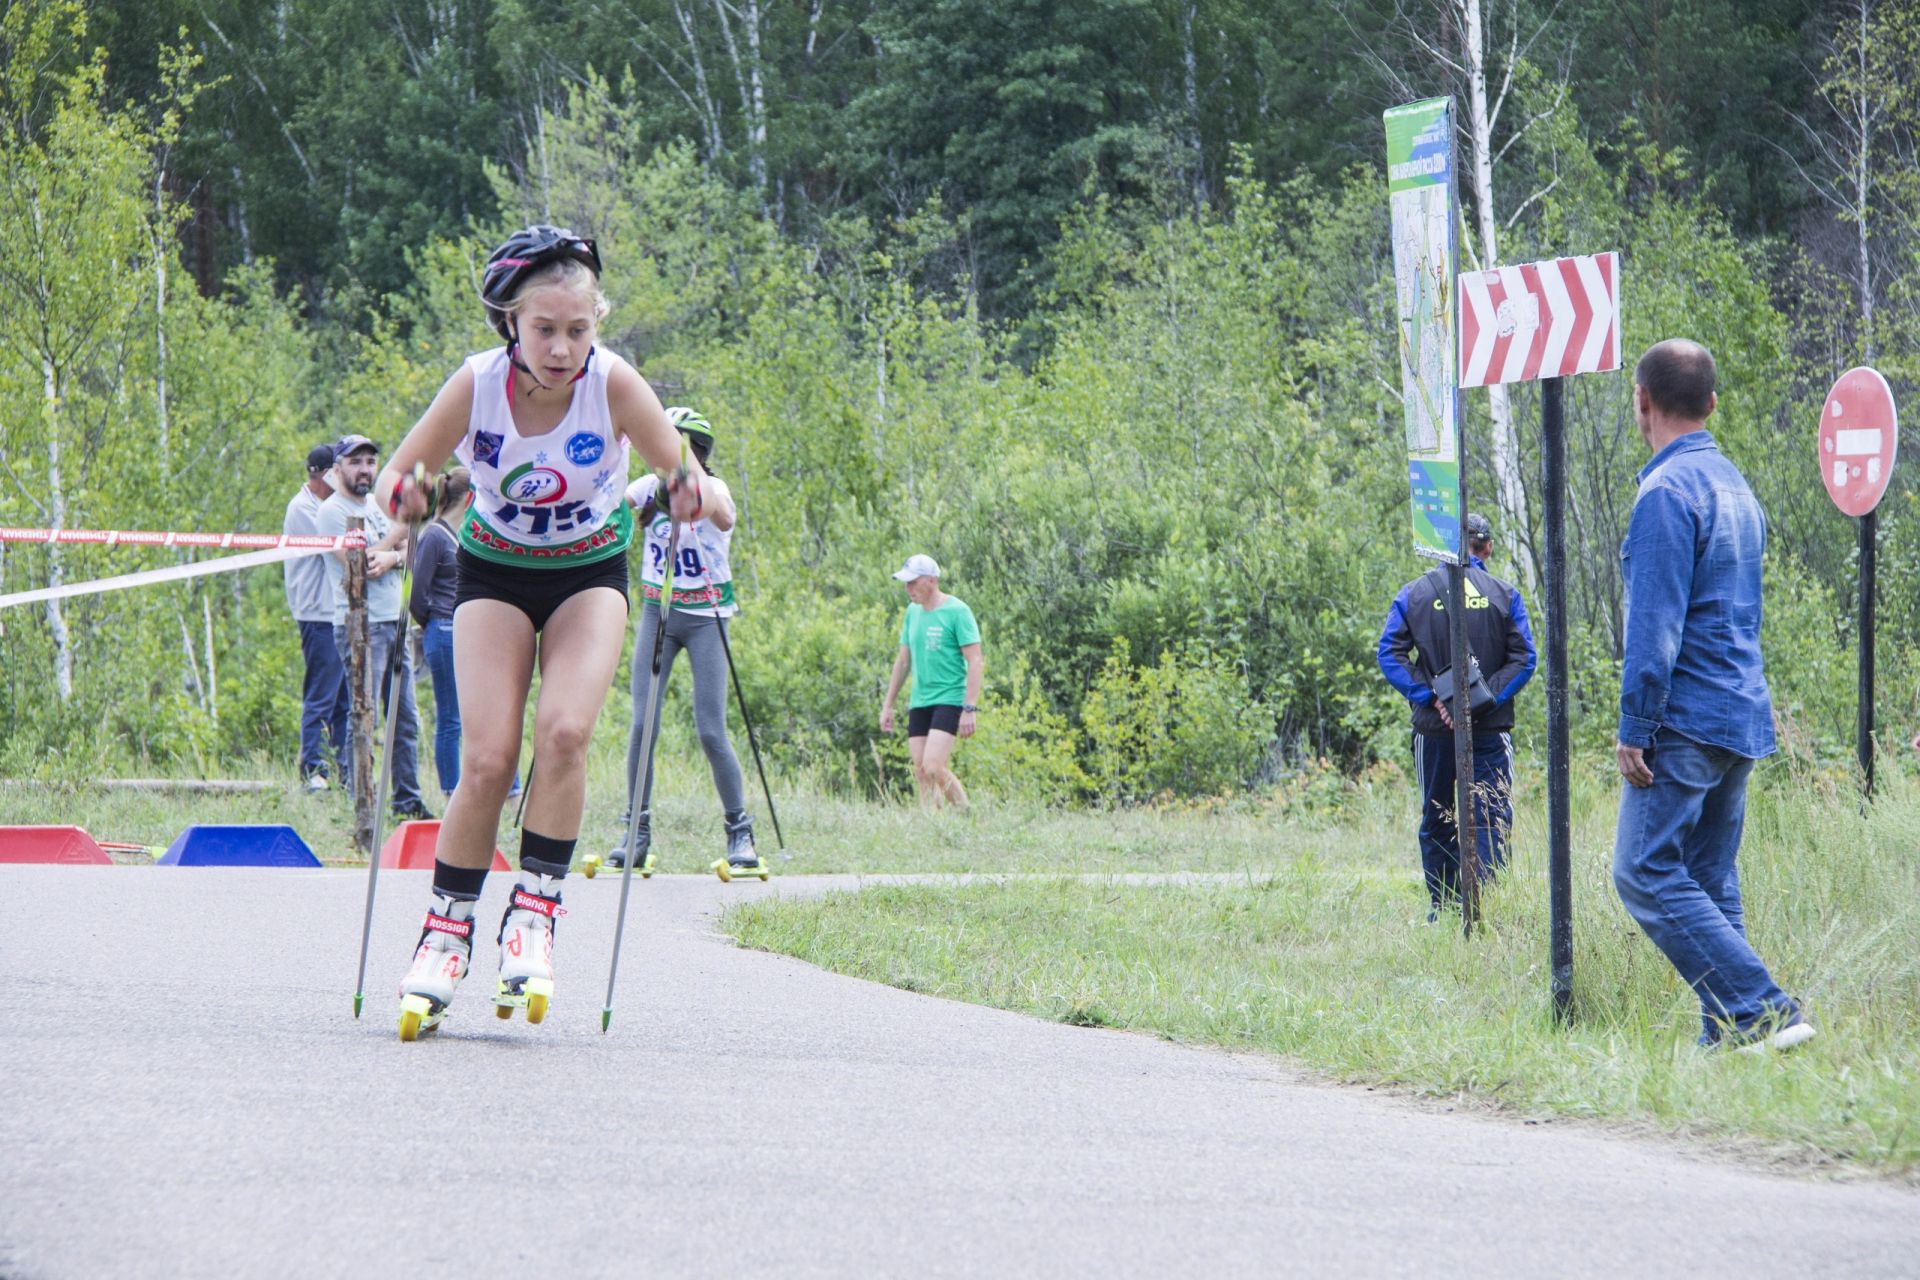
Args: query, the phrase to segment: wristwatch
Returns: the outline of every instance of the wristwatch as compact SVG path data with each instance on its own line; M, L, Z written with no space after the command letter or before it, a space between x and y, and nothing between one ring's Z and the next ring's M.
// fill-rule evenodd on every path
M977 705L973 704L962 704L961 709L962 713L977 713L979 709Z

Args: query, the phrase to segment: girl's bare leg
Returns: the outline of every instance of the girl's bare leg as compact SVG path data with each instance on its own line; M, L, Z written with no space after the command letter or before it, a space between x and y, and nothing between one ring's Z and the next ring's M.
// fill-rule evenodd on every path
M450 865L478 869L490 867L498 832L499 818L519 762L524 712L533 666L536 637L530 619L518 608L497 600L481 599L461 603L454 616L454 658L463 731L461 777L441 823L436 858Z

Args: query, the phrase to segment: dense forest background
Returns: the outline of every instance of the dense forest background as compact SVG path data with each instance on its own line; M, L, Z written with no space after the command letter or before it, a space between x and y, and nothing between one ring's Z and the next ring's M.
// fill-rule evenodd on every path
M1381 110L1409 98L1455 93L1463 115L1463 241L1470 264L1620 250L1626 356L1673 334L1706 341L1722 364L1716 435L1752 479L1770 516L1768 659L1791 761L1840 774L1851 754L1855 529L1826 500L1813 460L1819 402L1839 371L1870 361L1909 399L1920 376L1920 0L234 0L5 0L0 54L0 525L277 530L309 445L353 430L392 447L462 355L491 341L472 298L476 267L501 231L537 218L599 238L614 306L602 338L720 428L716 465L743 498L741 672L776 760L857 790L899 780L903 750L877 733L876 710L903 601L887 574L909 550L935 554L987 632L989 701L968 778L1050 800L1112 802L1231 793L1401 758L1406 711L1375 671L1373 646L1394 588L1414 574L1393 335ZM300 653L271 569L0 614L0 775L154 767L221 774L235 753L293 761ZM1570 383L1575 734L1589 748L1612 741L1619 620L1618 545L1643 455L1623 373ZM1495 516L1504 574L1537 581L1537 403L1525 387L1504 398L1471 392L1469 505ZM1880 521L1882 725L1901 742L1920 719L1920 473L1898 468ZM0 546L0 593L152 566L163 552Z

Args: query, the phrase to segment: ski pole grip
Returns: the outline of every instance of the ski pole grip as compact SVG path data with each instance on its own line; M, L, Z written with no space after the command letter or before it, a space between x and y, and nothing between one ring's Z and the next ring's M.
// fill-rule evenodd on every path
M417 489L427 496L430 508L436 505L438 483L430 483L424 463L416 462L411 472L403 475L398 479L390 495L388 503L390 516L399 517L406 493L411 489Z

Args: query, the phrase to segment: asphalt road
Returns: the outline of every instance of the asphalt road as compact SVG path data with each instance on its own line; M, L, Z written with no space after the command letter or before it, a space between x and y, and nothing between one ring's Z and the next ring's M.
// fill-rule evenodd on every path
M395 995L428 893L425 873L383 873L365 1017L350 1012L365 876L347 871L1 867L0 963L18 985L0 1032L0 1278L120 1277L883 1275L1574 1275L1913 1276L1920 1271L1920 1195L1894 1185L1797 1180L1579 1126L1528 1126L1321 1084L1272 1061L1049 1023L892 990L732 946L712 926L727 897L820 891L819 880L728 887L706 878L637 880L612 1034L598 1030L618 881L569 881L556 1004L544 1026L497 1022L486 1000L496 956L489 938L447 1024L413 1046L397 1042ZM480 918L497 921L508 877L494 876Z

